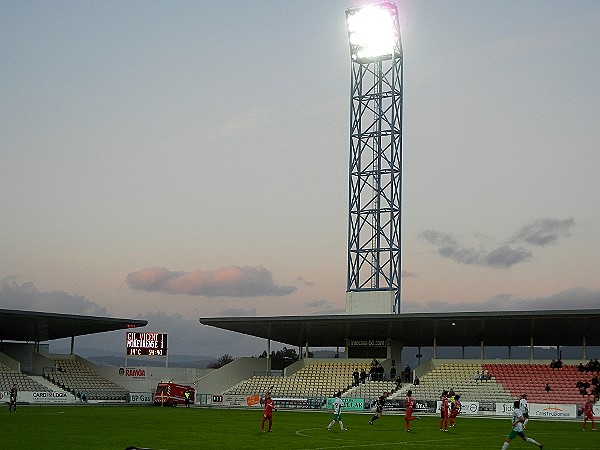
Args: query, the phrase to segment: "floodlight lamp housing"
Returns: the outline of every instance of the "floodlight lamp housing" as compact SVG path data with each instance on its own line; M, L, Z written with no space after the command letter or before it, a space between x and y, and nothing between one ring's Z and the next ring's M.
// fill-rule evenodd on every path
M401 46L397 5L391 2L381 2L353 8L346 10L346 18L350 48L351 58L353 62L364 64L376 61L381 61L400 58L402 53Z

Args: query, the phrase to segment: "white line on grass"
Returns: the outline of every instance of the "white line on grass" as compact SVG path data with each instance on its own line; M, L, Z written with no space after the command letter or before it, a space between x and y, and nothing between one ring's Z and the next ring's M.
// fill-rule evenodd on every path
M444 439L433 439L414 441L404 441L404 440L392 442L372 442L360 444L348 444L332 446L318 447L311 447L305 450L322 450L348 448L372 448L393 445L404 445L408 444L412 447L427 447L434 443L438 446L451 447L456 447L456 441L465 441L473 439L472 437L453 437L451 442ZM300 436L306 437L340 441L344 441L343 435L336 437L329 432L325 435L321 435L317 436L313 434L306 434L305 432L313 430L324 430L320 427L318 428L309 428L298 430L295 433Z

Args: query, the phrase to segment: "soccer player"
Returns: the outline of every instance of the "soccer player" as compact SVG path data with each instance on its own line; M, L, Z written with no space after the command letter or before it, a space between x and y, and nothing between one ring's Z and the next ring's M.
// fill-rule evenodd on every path
M449 414L450 427L454 427L455 425L455 418L460 414L462 406L460 400L461 395L457 394L454 396L454 400L451 405L450 416Z
M272 416L274 408L274 401L271 396L270 392L265 393L265 405L263 413L263 416L261 424L261 429L264 434L265 431L264 426L267 419L269 423L268 428L268 432L272 432Z
M512 419L512 428L505 441L503 445L501 450L505 450L509 448L510 443L515 437L519 436L525 441L538 446L540 450L543 449L543 445L533 439L526 436L523 430L524 417L522 412L519 407L520 401L517 399L514 403L514 409Z
M586 401L585 405L584 406L583 417L584 415L583 424L583 431L587 431L586 430L587 419L591 420L591 426L592 431L596 431L593 410L593 396L589 396Z
M523 393L519 402L519 408L523 414L525 421L524 419L523 425L523 429L525 429L527 424L528 424L529 418L527 395L525 392L524 395Z
M338 422L341 431L347 431L343 424L341 416L341 408L343 407L343 403L341 399L341 393L339 390L335 395L335 399L332 405L333 416L332 420L326 428L331 431L331 428L336 421Z
M416 401L412 397L412 390L407 390L407 396L405 402L405 423L406 431L410 433L410 421L417 419L420 418L412 415L414 408L416 405Z
M370 425L373 425L375 420L379 419L382 415L384 406L385 406L385 402L387 395L387 393L385 393L379 397L376 402L376 410L374 415L369 422Z
M13 384L13 386L10 391L9 396L9 411L10 413L13 407L14 407L14 411L16 412L17 400L17 394L18 390L16 384Z
M443 389L441 397L440 420L440 431L447 432L448 424L449 408L448 391Z

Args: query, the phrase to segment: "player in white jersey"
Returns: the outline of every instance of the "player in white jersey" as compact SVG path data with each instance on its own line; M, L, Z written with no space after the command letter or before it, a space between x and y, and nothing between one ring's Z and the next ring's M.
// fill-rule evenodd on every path
M511 442L515 437L519 436L525 441L538 446L539 449L543 449L543 445L533 439L526 436L523 430L523 424L525 420L522 412L519 407L519 400L514 402L514 409L512 417L512 428L507 437L501 449L502 450L507 450Z
M525 429L528 423L529 419L529 413L528 406L527 395L525 392L524 395L523 393L519 402L519 408L523 414L524 420L523 424L523 428Z
M333 416L332 420L327 427L327 430L330 430L334 423L337 421L341 431L347 431L343 424L341 416L341 409L343 406L343 402L341 399L341 392L338 391L335 396L335 399L332 405Z

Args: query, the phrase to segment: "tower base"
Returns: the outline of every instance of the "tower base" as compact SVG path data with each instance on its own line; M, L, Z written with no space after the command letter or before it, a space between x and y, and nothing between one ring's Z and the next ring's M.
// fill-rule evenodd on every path
M352 315L369 314L394 314L394 310L395 298L394 291L388 290L381 290L379 291L352 291L346 292L346 314Z

